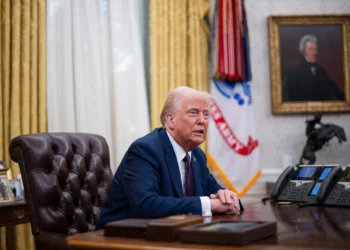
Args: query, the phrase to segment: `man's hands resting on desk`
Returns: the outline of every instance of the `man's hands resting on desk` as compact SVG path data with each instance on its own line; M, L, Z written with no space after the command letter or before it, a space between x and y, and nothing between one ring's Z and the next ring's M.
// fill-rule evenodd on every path
M238 196L233 192L227 189L223 190L219 190L216 194L211 194L209 198L210 198L211 206L211 211L213 214L216 213L237 214L240 210L240 208Z

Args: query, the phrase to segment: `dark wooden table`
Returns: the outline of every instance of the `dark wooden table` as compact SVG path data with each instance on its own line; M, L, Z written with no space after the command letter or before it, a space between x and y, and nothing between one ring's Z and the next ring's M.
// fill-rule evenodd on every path
M28 209L27 205L24 200L17 200L19 201L1 202L0 205L0 227L3 226L10 226L18 224L29 223L29 216Z
M214 216L211 220L227 219L237 221L277 221L277 235L253 244L246 245L244 249L304 249L308 248L323 249L331 248L338 249L350 249L350 209L344 208L312 206L299 208L296 204L288 205L279 205L274 202L263 203L259 202L253 204L245 205L245 210L241 215L223 216ZM75 249L175 249L240 249L243 247L211 245L187 244L176 242L159 242L147 241L143 239L135 239L112 237L104 237L103 230L79 234L68 237L68 242L71 247Z
M29 223L30 222L28 208L26 202L22 199L23 200L18 200L7 202L1 202L0 205L0 227L4 226L9 227L19 224ZM8 250L10 250L14 249L12 238L14 237L13 232L13 230L8 230L8 233L6 234L7 242L6 246Z

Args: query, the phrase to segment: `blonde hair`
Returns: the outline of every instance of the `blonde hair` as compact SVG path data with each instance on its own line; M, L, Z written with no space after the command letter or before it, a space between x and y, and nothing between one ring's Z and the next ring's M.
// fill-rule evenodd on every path
M189 87L183 86L181 86L176 88L169 93L167 98L165 102L160 116L160 120L163 127L164 127L167 114L173 112L179 105L182 99L186 97L200 98L204 100L208 105L208 106L212 103L213 99L213 98L209 93L202 91L197 90Z

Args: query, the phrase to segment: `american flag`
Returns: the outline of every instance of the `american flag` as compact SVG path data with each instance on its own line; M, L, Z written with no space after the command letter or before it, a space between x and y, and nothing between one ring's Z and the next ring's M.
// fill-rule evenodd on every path
M244 0L216 0L214 15L212 25L212 37L211 41L212 61L212 75L215 79L236 82L245 82L251 80L250 64L249 57L249 47L248 30L246 18L246 13L244 5Z

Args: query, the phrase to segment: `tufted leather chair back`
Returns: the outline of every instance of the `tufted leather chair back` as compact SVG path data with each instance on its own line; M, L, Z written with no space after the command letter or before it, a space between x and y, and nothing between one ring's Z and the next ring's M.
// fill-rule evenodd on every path
M110 166L108 145L103 137L96 135L80 133L43 133L18 136L11 141L9 149L12 160L19 163L23 181L26 199L31 216L32 234L37 235L42 231L46 231L66 235L94 230L99 217L112 180L112 174Z

